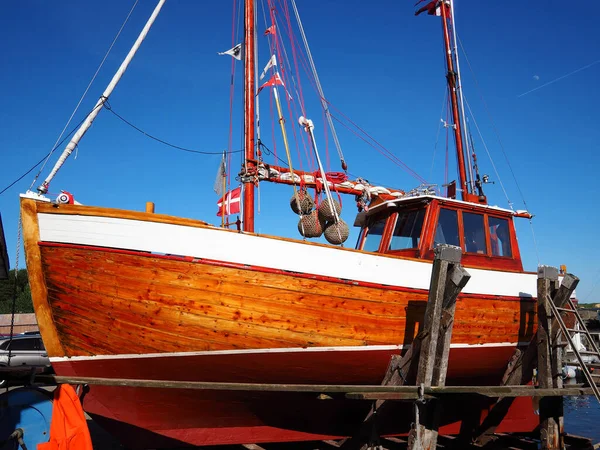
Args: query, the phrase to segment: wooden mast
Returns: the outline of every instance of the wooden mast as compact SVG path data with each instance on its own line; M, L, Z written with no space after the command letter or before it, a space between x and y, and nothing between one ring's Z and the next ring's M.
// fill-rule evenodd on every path
M245 174L243 202L243 230L247 232L254 232L254 186L253 175L255 172L254 156L255 138L255 67L254 60L255 56L254 35L254 0L245 0L245 16L244 63L244 78L245 82L244 97L244 124Z
M469 187L467 182L465 156L464 156L462 131L457 94L457 82L452 55L452 50L449 27L448 26L450 4L443 0L439 5L441 12L447 68L448 68L447 78L452 106L453 124L457 156L458 160L459 184L459 188L461 192L461 200L468 201L470 196Z

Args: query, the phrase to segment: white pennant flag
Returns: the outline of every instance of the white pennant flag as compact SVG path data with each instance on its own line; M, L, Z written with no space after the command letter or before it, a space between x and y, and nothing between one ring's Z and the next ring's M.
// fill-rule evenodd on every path
M238 60L241 60L243 55L243 48L242 43L240 43L235 46L229 50L228 50L224 52L218 52L218 55L229 55Z
M223 185L225 180L226 174L226 156L224 151L219 166L214 184L214 190L217 195L223 196L224 192Z
M273 54L272 56L267 64L264 69L261 75L260 76L261 81L265 76L268 70L273 67L277 65L276 58L275 54L274 56Z

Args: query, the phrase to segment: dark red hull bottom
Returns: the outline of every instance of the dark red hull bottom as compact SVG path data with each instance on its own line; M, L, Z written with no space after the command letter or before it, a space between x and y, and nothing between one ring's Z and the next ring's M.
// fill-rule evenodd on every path
M342 396L324 400L313 393L246 392L100 386L91 386L84 399L84 408L99 424L118 437L127 447L136 448L172 447L332 439L351 436L365 417L371 406L370 402L346 399ZM182 356L77 360L53 362L57 375L164 380L267 383L336 384L379 385L383 378L391 355L398 350L371 350L244 353ZM508 359L514 351L514 346L452 348L447 384L498 385ZM444 434L458 434L462 427L477 427L486 416L494 400L464 396L449 400L443 407L440 432ZM539 423L539 417L535 414L531 399L525 398L514 401L498 432L532 432ZM413 420L412 402L396 402L390 421L379 424L381 434L395 435L407 433Z

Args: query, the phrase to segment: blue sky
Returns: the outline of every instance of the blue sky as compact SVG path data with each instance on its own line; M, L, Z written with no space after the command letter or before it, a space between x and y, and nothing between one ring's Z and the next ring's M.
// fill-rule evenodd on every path
M600 265L596 256L600 251L597 236L600 154L598 118L600 63L529 93L523 94L600 59L600 36L593 13L554 0L530 7L520 1L496 2L457 0L456 11L457 28L477 81L462 58L464 91L514 208L525 209L489 116L489 112L531 213L541 264L564 265L581 279L577 297L588 302L600 302ZM297 1L327 99L428 181L440 184L444 181L445 135L436 142L445 87L439 18L413 15L413 1ZM26 171L50 150L132 5L134 0L76 1L24 0L0 3L0 81L4 89L0 112L0 146L4 160L0 168L0 190ZM227 147L229 123L229 90L231 58L215 54L231 47L232 1L169 0L110 101L116 112L146 131L176 145L216 153ZM133 130L104 110L52 184L51 193L68 190L83 204L142 210L146 201L155 201L157 212L207 220L216 224L216 194L211 190L220 157L185 153L160 145ZM342 128L339 132L350 173L373 182L404 189L417 187L418 181ZM155 1L141 0L73 122L78 123L97 100L155 6ZM297 217L288 209L291 188L263 184L256 228L259 232L296 236ZM19 193L27 190L37 170L0 196L0 207L13 268L15 264ZM480 139L474 131L481 171L497 182L485 188L491 204L507 207L507 202ZM520 219L518 226L520 246L526 269L535 270L538 262L529 222ZM326 144L319 107L314 100L307 102L308 116L316 121L318 145L323 154L329 147L332 172L341 170L333 146ZM268 96L262 93L264 142L272 147ZM239 149L240 101L238 97L234 111L233 149ZM346 198L342 215L351 224L356 211L351 198ZM262 68L270 56L263 51L259 64ZM348 245L353 246L357 235L353 228ZM305 93L312 91L308 82L302 83ZM288 119L288 134L296 124Z

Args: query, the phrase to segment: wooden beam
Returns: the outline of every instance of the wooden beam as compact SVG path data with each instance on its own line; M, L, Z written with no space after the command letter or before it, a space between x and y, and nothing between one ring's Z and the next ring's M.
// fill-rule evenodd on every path
M548 266L539 266L538 271L537 291L538 299L538 327L537 336L538 364L537 381L540 388L545 389L554 387L554 375L552 371L553 362L552 335L552 311L548 302L552 300L558 288L558 269ZM561 426L563 412L562 397L541 397L540 402L540 437L542 450L561 450L564 446Z
M436 352L436 363L434 367L432 381L432 386L444 386L445 384L448 366L450 348L457 297L469 280L471 276L463 267L458 264L451 264L446 283L440 321L437 347Z
M502 385L525 385L531 381L533 370L536 365L538 352L538 334L536 333L525 350L517 349L509 362L502 381ZM503 397L496 403L479 428L478 436L475 440L480 445L484 445L490 440L498 426L504 418L513 401L513 397ZM579 278L567 273L554 297L555 304L560 307L564 307L579 282ZM549 327L553 330L550 340L552 349L559 350L558 333L559 327L557 321L553 316ZM562 384L562 371L558 367L558 359L561 352L557 352L555 356L555 366L552 371L555 382L552 386L560 388ZM577 394L564 394L568 396Z
M80 384L153 388L190 389L211 390L246 391L334 393L348 394L349 398L371 400L370 395L380 394L382 399L389 395L393 399L394 393L418 395L418 386L345 385L282 384L238 383L181 381L86 377L47 375L40 375L35 378L35 382ZM533 386L432 386L423 388L423 394L439 397L445 395L470 394L485 395L491 397L518 396L542 396L556 395L560 396L579 395L591 395L591 388L579 386L557 389L542 390ZM1 368L0 376L8 376L16 368Z
M563 387L562 367L563 355L563 347L561 343L562 334L561 329L556 318L552 317L550 326L551 330L550 335L551 351L552 355L551 360L551 371L553 379L553 386L559 388ZM565 274L560 286L556 293L551 299L557 308L564 308L579 282L579 279L571 274ZM564 319L568 313L563 312L560 316Z
M491 398L504 398L529 397L572 396L593 395L591 387L576 387L540 389L533 386L468 386L434 387L424 388L423 398L429 398L442 397L446 395L485 396ZM362 392L358 391L346 393L346 398L356 400L391 400L398 401L418 399L419 394L414 386L415 391L397 392Z
M424 400L424 388L445 383L453 324L456 298L471 276L460 266L462 251L459 247L444 245L435 248L429 295L424 321L420 345L420 355L412 354L412 358L418 357L418 366L416 378L416 383L421 389L421 398L414 403L415 411L415 422L409 434L408 449L436 449L438 433L441 404L437 399Z

